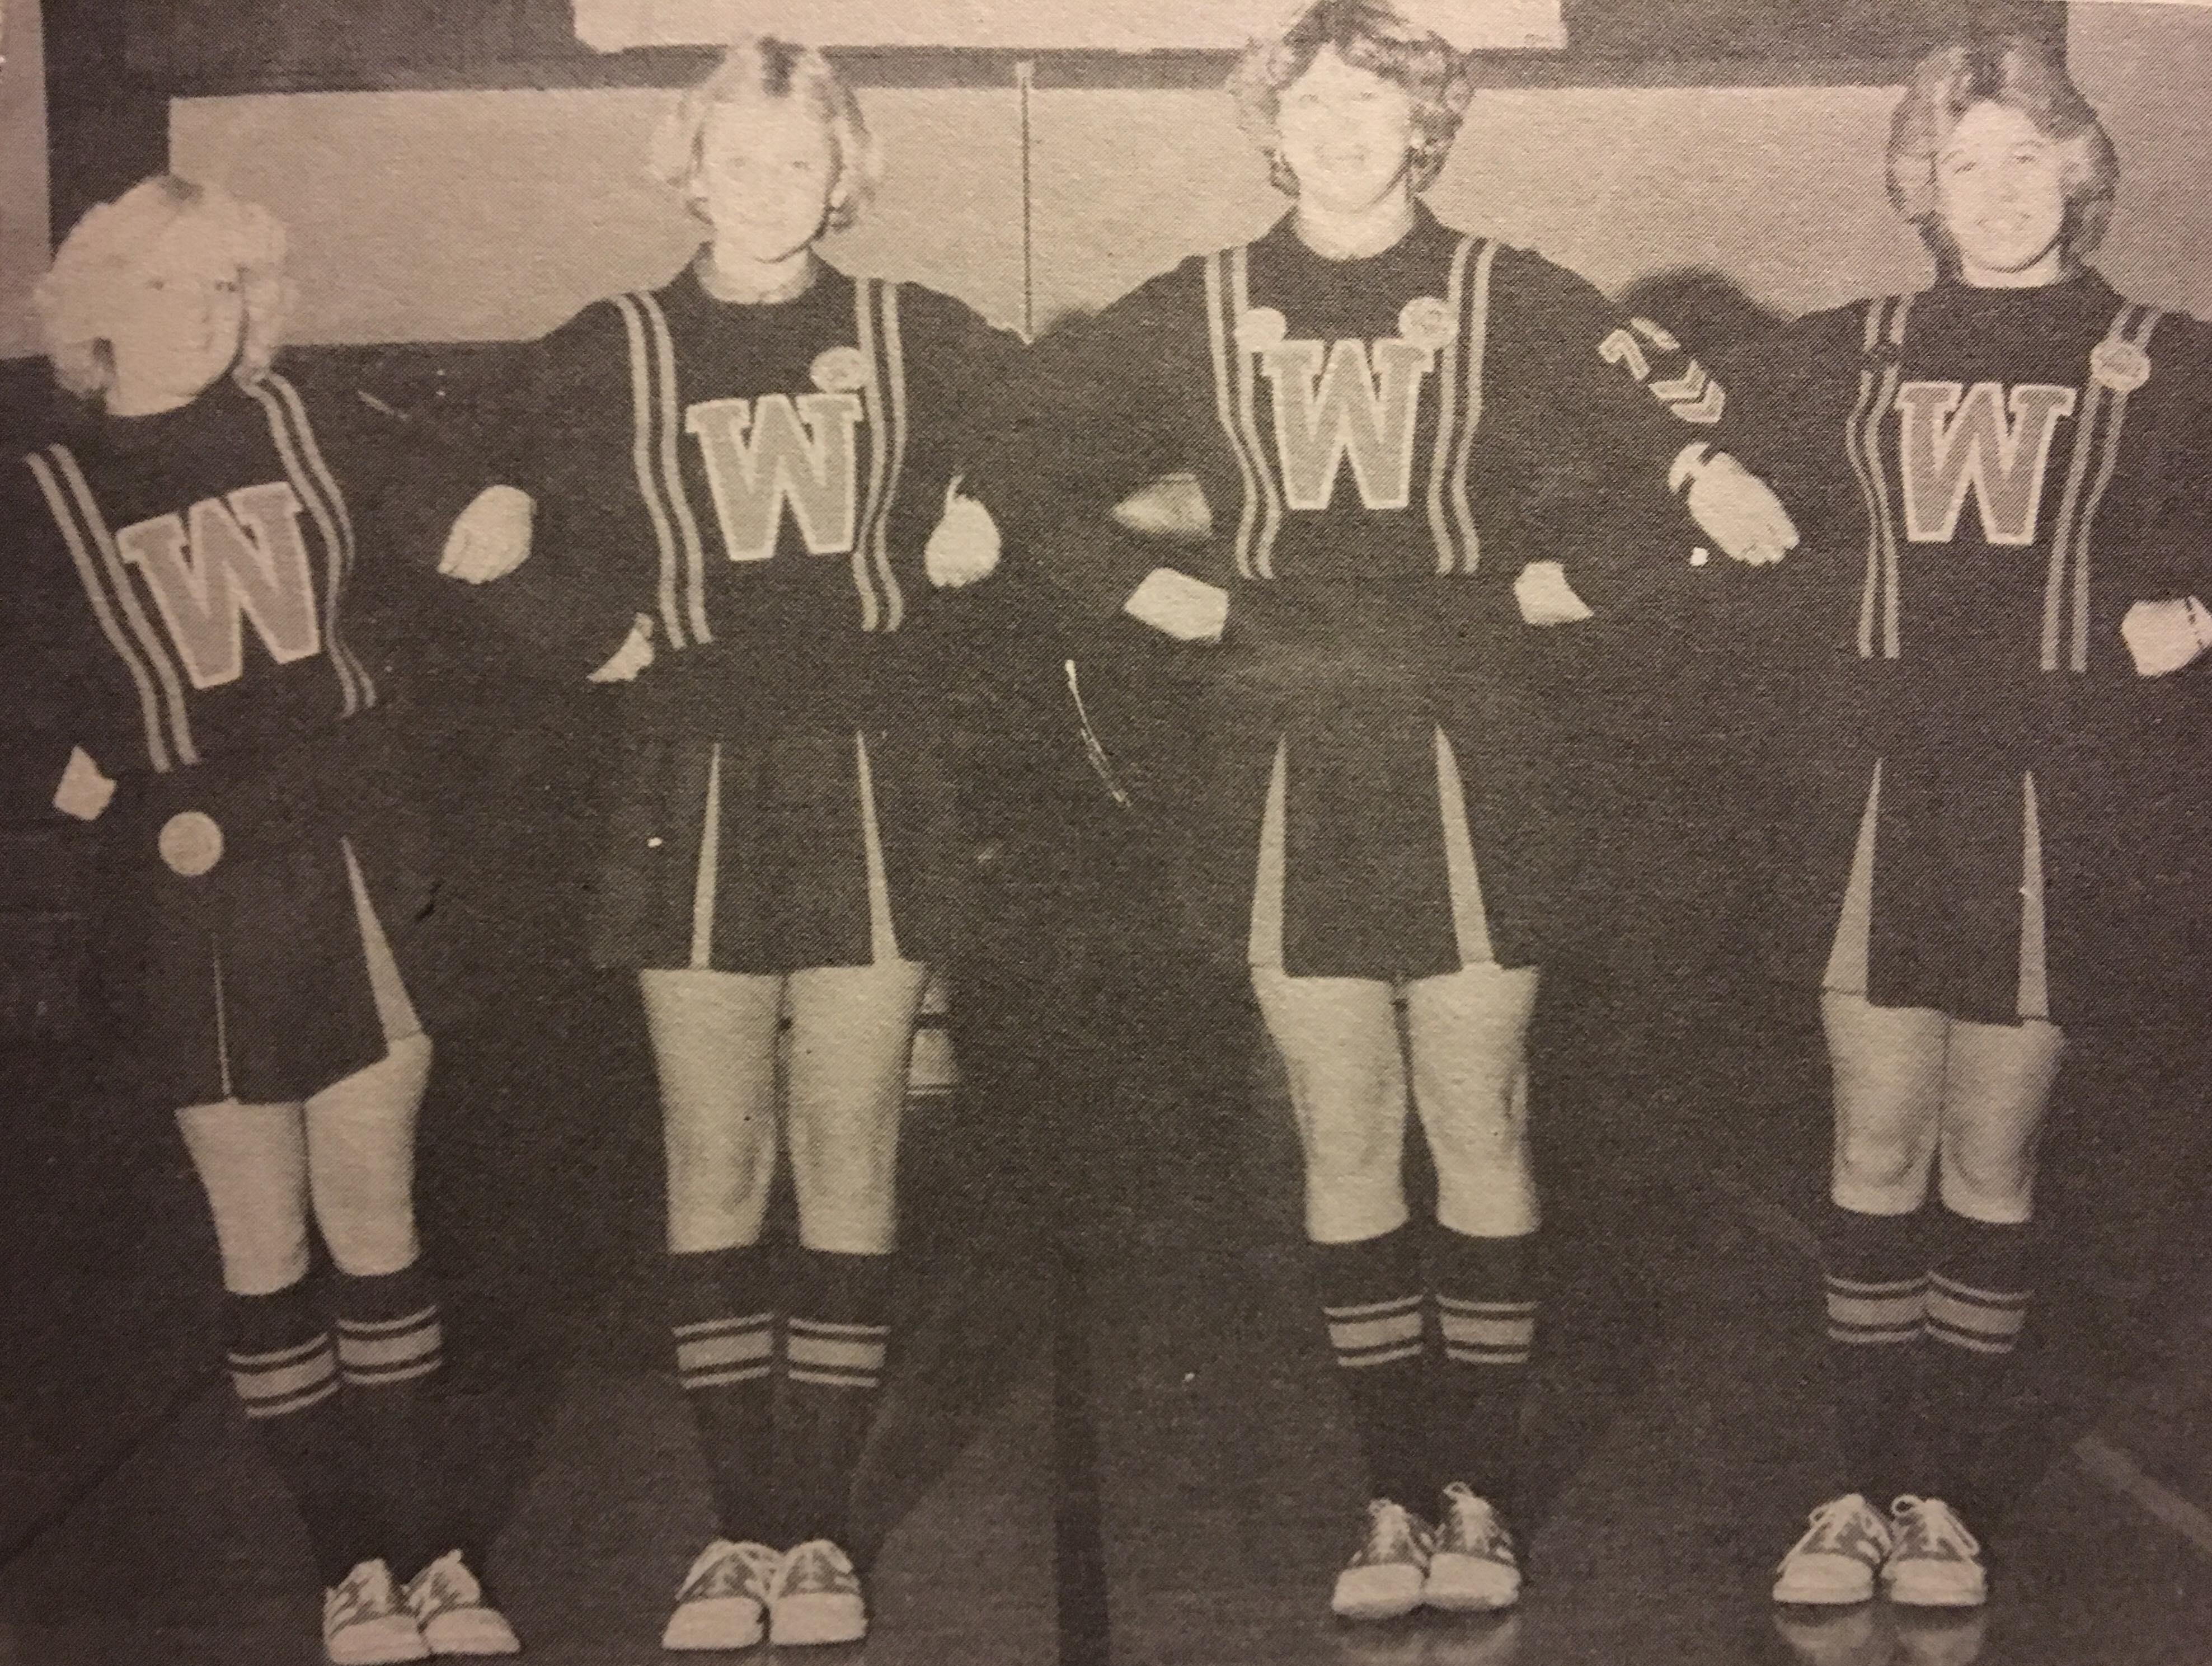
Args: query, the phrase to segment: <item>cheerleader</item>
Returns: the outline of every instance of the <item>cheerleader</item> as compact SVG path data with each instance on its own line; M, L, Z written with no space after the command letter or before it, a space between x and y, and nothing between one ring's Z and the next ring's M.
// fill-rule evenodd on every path
M699 255L662 287L596 301L538 345L524 402L500 421L514 440L502 475L455 527L445 569L462 579L510 579L549 645L620 685L610 718L624 737L592 934L596 962L638 972L666 1133L669 1302L678 1367L712 1475L719 1530L685 1577L662 1641L672 1651L854 1641L867 1627L861 1584L848 1553L848 1494L885 1368L896 1227L895 1162L914 1023L951 900L952 829L945 775L946 692L923 547L951 485L963 430L1004 373L1015 348L957 301L919 287L846 274L823 259L818 239L854 221L879 178L878 153L855 99L820 53L771 39L744 39L682 100L655 140L653 172L708 227ZM801 1278L784 1288L762 1239L773 1178L787 1149L798 1207ZM790 1060L779 1118L777 1029L789 1012Z
M82 421L6 472L4 690L17 809L88 823L116 949L144 969L142 1051L152 1094L172 1107L213 1215L225 1289L228 1369L248 1421L295 1500L325 1587L324 1648L337 1666L514 1651L518 1641L472 1573L445 1512L430 1392L442 1358L439 1309L420 1259L412 1197L416 1123L432 1054L392 948L416 914L398 847L375 804L377 708L387 704L389 670L356 641L356 560L388 560L398 541L369 515L398 498L398 437L368 429L366 409L317 409L271 367L281 324L283 230L264 211L173 176L161 176L89 212L63 243L35 297L46 351L59 381L88 407ZM319 1277L310 1233L319 1233L333 1272Z
M1318 1294L1364 1452L1369 1507L1358 1548L1334 1584L1334 1608L1353 1618L1513 1604L1522 1578L1508 1522L1520 1402L1537 1318L1524 1037L1571 875L1571 809L1554 795L1559 716L1531 683L1528 625L1586 616L1563 566L1609 553L1582 544L1577 529L1643 489L1662 512L1669 475L1716 544L1754 562L1778 559L1795 534L1769 492L1729 457L1701 445L1726 396L1662 327L1620 317L1588 283L1528 252L1443 225L1419 200L1443 168L1473 88L1462 52L1383 0L1322 0L1244 58L1233 91L1293 211L1255 243L1191 259L1036 349L1015 443L974 476L945 530L973 541L986 515L1102 620L1121 611L1185 645L1181 710L1207 736L1212 778L1187 810L1182 886L1206 942L1248 965L1267 1025L1285 1059L1305 1163L1305 1216ZM1174 559L1119 531L1109 511L1140 484L1178 469L1197 476L1218 533ZM1410 1030L1410 1092L1440 1179L1436 1220L1413 1222L1400 1176L1409 1087L1393 1000L1402 996Z
M2038 1148L2069 1028L2125 994L2128 961L2157 951L2162 924L2137 905L2160 860L2159 718L2174 692L2151 682L2197 656L2212 635L2198 591L2212 469L2212 335L2195 321L2122 297L2087 264L2112 213L2118 166L2106 131L2048 46L2008 38L1943 48L1922 62L1896 112L1887 157L1889 194L1935 257L1935 286L1810 317L1781 334L1739 388L1745 448L1767 460L1809 547L1784 581L1811 680L1785 749L1796 759L1793 871L1779 889L1785 974L1820 990L1835 1098L1831 1203L1822 1233L1829 1385L1844 1461L1839 1487L1782 1562L1772 1595L1781 1603L1858 1603L1881 1588L1899 1603L1963 1608L1985 1601L1986 1569L1972 1529L1992 1508L1984 1434L2002 1415L2030 1298L2027 1266Z

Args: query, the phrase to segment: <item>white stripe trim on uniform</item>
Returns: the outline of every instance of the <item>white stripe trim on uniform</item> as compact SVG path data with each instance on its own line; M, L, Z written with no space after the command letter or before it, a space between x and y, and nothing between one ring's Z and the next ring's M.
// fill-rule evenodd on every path
M2078 415L2071 457L2048 557L2039 667L2047 673L2059 669L2067 564L2097 436L2109 401L2107 386L2094 374L2093 365L2083 408ZM2124 303L2100 344L2120 339L2134 315L2134 303Z
M228 1053L227 1003L220 945L216 943L210 948L213 1002L216 1027L215 1044L222 1102L229 1103L236 1098Z
M1281 493L1275 474L1276 463L1261 439L1256 412L1256 352L1243 350L1241 345L1236 354L1240 421L1257 469L1262 493L1261 518L1253 559L1254 575L1262 579L1273 579L1273 554L1284 518ZM1231 306L1235 318L1240 321L1250 312L1249 248L1241 245L1230 252L1228 263Z
M2038 798L2033 775L2032 772L2023 774L2021 912L2018 960L2016 1015L2023 1020L2048 1020L2050 1016L2045 890Z
M264 376L292 412L308 465L321 483L335 512L343 540L343 572L349 579L358 564L358 542L343 493L332 470L328 467L301 397L289 379L271 371ZM343 639L341 621L334 585L327 633L335 651L342 655L362 688L363 705L374 707L378 698L374 681L350 645Z
M646 324L635 295L624 294L613 297L611 302L625 328L629 352L634 421L632 459L637 490L654 533L659 555L659 597L662 627L672 649L681 650L688 643L677 593L677 548L675 530L662 498L655 470L653 421L656 403L652 385L652 371Z
M48 508L67 546L97 623L127 669L138 692L149 762L155 772L167 772L173 766L162 730L162 710L149 669L137 653L112 609L83 532L77 525L67 499L48 459L34 453L23 458L46 500Z
M340 838L340 851L348 874L366 972L380 1023L387 1047L425 1033L370 895L357 856L349 838Z
M882 839L870 757L865 736L855 730L858 800L861 817L868 898L872 960L877 965L894 964L901 960L888 884L887 864Z
M1473 445L1484 413L1487 344L1492 310L1492 283L1498 243L1486 239L1476 259L1468 332L1467 403L1450 484L1453 507L1461 528L1463 547L1461 571L1470 575L1477 571L1480 558L1480 539L1470 502L1469 479Z
M1437 572L1440 576L1452 574L1459 565L1459 554L1452 540L1444 505L1444 482L1454 453L1454 428L1458 411L1460 354L1465 342L1466 276L1474 246L1474 239L1462 236L1456 245L1448 282L1445 309L1455 327L1443 349L1437 373L1438 414L1426 496L1428 518L1437 554Z
M271 385L274 376L244 385L246 392L262 407L273 443L295 494L308 511L322 534L328 569L323 606L323 632L325 645L339 686L343 715L353 716L361 709L364 700L337 639L337 609L350 540L342 537L338 519L310 476L301 445L296 442L289 425L287 410Z
M1280 969L1284 958L1286 839L1287 736L1278 737L1257 845L1247 956L1249 966Z
M2087 668L2092 542L2094 523L2116 470L2119 445L2130 403L2130 389L2118 389L2112 398L2099 473L2076 528L2075 554L2074 632L2069 664L2073 673L2086 674ZM2124 338L2128 344L2142 350L2165 314L2147 306Z
M1233 549L1238 577L1253 578L1251 555L1259 510L1259 487L1254 459L1249 456L1236 415L1234 373L1231 356L1246 350L1234 335L1235 320L1226 318L1225 255L1218 253L1207 256L1203 265L1209 338L1212 352L1217 415L1242 477L1243 489Z
M1866 455L1875 489L1875 527L1881 552L1881 595L1882 657L1892 661L1900 657L1899 607L1900 570L1899 542L1889 482L1880 448L1880 433L1892 409L1901 378L1900 367L1894 362L1885 368L1878 396L1868 420ZM1900 312L1899 328L1901 333L1903 315Z
M890 421L888 474L870 545L887 603L886 631L896 632L904 621L905 609L902 591L895 572L888 543L890 518L902 485L908 438L908 404L902 336L898 304L899 286L892 282L879 285L884 383L887 389Z
M717 902L720 824L721 821L720 742L715 742L711 748L698 857L695 876L690 966L696 970L711 969L714 932Z
M1869 436L1865 422L1879 379L1873 364L1874 355L1881 339L1883 312L1892 303L1884 298L1868 301L1862 354L1867 361L1862 370L1859 394L1844 427L1846 458L1860 488L1866 520L1866 574L1863 593L1857 641L1859 655L1863 658L1874 657L1873 633L1881 580L1881 543L1878 523L1881 512L1865 449Z
M861 603L862 629L872 633L882 628L882 609L876 593L869 549L868 534L883 499L886 471L887 424L885 420L882 370L870 293L873 281L861 276L854 280L855 324L859 351L866 367L867 379L862 390L869 433L869 474L866 494L858 522L850 554L853 579Z
M201 760L191 736L185 694L165 645L141 608L126 570L87 481L74 456L64 446L56 445L49 448L105 566L118 602L161 688L171 718L175 749L181 762L195 765Z
M1828 959L1821 978L1824 991L1863 996L1869 990L1873 893L1882 765L1877 759L1854 843L1853 853Z
M1462 967L1493 965L1496 961L1467 809L1463 779L1454 748L1440 725L1434 733L1434 756L1449 905Z
M685 488L678 449L684 419L672 333L660 304L653 293L640 291L636 298L647 324L658 364L661 420L659 451L664 488L681 540L688 588L686 600L693 640L701 645L714 641L706 611L704 547Z

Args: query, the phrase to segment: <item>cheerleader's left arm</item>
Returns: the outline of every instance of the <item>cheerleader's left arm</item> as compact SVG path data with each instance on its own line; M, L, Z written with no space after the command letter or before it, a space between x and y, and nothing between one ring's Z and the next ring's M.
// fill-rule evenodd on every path
M2212 329L2190 319L2174 319L2152 340L2154 373L2173 377L2179 390L2162 424L2145 488L2152 500L2144 509L2142 542L2131 581L2136 599L2124 616L2119 631L2138 677L2151 678L2171 675L2203 658L2212 645Z

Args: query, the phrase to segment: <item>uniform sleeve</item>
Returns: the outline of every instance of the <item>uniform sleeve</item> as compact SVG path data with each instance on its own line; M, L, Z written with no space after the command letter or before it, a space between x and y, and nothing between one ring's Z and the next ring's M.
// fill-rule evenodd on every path
M1024 347L1018 335L991 325L960 300L914 286L902 286L912 422L905 478L893 512L891 543L896 558L918 568L926 544L943 511L947 488L957 477L969 490L969 477L997 442L1018 380Z
M2160 428L2151 478L2152 504L2145 518L2146 535L2132 579L2133 601L2192 597L2212 604L2212 327L2189 318L2169 320L2150 344L2154 375L2171 375L2176 390Z
M1500 256L1496 278L1500 314L1492 342L1499 426L1549 447L1562 445L1613 474L1629 470L1664 487L1670 463L1687 445L1718 441L1730 391L1659 322L1624 316L1588 282L1533 255L1511 251Z
M1125 532L1110 519L1112 508L1139 487L1185 464L1179 417L1182 390L1207 371L1194 364L1193 321L1203 316L1192 294L1197 268L1188 264L1144 286L1097 315L1073 320L1050 333L1030 351L1001 414L994 443L973 472L968 489L988 506L1018 559L1037 565L1084 615L1103 620L1117 614L1148 575L1165 564L1164 547Z
M143 737L134 737L121 721L107 665L112 651L100 637L65 553L55 547L51 519L25 463L11 457L0 493L0 823L21 826L65 821L54 799L77 751L107 779L118 780L144 762Z
M530 558L507 578L483 585L449 585L556 680L574 680L604 663L627 639L638 616L657 613L653 576L638 561L636 551L652 547L633 473L634 421L626 338L613 306L602 301L587 307L550 335L514 353L489 354L477 366L431 437L465 457L471 486L457 508L489 485L510 485L529 494L537 506Z
M1769 483L1798 525L1808 548L1835 541L1850 518L1863 509L1848 471L1844 430L1863 366L1858 307L1821 312L1775 328L1741 345L1730 355L1727 415L1717 432L1717 441Z

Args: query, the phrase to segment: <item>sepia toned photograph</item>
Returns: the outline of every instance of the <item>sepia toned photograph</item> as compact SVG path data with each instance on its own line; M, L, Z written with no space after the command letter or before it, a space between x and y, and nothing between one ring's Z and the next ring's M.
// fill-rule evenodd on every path
M0 1666L342 1666L520 1655L550 1666L2212 1666L2212 0L0 0Z

